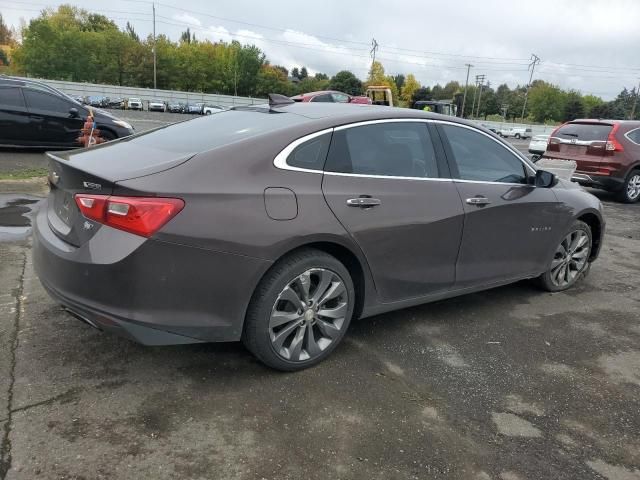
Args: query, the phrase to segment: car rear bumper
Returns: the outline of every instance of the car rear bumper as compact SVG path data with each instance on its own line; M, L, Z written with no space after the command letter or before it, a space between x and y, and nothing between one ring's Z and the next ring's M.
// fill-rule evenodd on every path
M74 247L58 238L48 224L46 204L39 211L34 222L33 259L35 269L43 285L50 295L72 314L99 329L115 333L147 345L161 345L221 341L235 341L240 339L247 306L256 284L271 263L264 260L143 238L105 226L99 228L95 235L81 247Z
M612 191L618 191L623 187L624 181L623 179L615 177L605 176L575 172L572 177L572 181L576 182L583 186L597 188Z

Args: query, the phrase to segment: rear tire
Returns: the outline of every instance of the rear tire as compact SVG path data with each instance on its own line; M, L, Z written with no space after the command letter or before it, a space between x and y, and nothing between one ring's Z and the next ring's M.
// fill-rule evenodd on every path
M248 307L242 339L245 347L267 366L284 371L297 371L313 366L325 359L339 344L349 326L355 305L355 292L352 279L346 267L334 257L324 252L312 249L306 249L293 253L277 262L261 281L255 291Z
M577 220L573 224L554 253L546 272L536 279L539 286L543 289L550 292L557 292L566 290L570 288L588 273L590 266L589 258L593 244L592 239L592 233L590 227L584 222Z
M520 139L521 137L519 133L516 133L515 136L516 139Z
M624 203L634 203L640 200L640 169L635 169L630 172L625 181L621 190L617 194L617 200Z

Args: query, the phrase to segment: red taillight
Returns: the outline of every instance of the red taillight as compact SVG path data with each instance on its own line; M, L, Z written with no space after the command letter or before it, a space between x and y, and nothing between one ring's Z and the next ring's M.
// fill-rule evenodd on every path
M103 224L141 236L148 237L152 235L183 209L185 201L175 198L133 197L123 197L115 196L75 194L75 200L80 210L84 216Z
M613 127L608 136L605 149L608 151L618 151L620 152L625 151L623 145L617 140L615 136L619 128L620 124L616 123Z

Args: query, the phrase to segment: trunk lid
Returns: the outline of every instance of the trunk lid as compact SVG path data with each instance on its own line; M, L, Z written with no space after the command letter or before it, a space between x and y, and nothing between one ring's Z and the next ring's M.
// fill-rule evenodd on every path
M577 162L577 171L583 173L597 173L603 158L606 153L606 144L613 125L609 123L597 122L572 122L561 126L551 135L544 157L549 158L572 160Z
M75 201L75 193L85 193L103 195L117 194L117 182L161 172L183 163L196 154L189 152L177 151L155 148L146 145L138 147L134 142L129 142L125 139L86 149L63 152L47 152L48 160L50 190L47 215L49 224L53 232L60 238L70 244L77 246L84 244L101 228L101 224L85 218L80 211Z

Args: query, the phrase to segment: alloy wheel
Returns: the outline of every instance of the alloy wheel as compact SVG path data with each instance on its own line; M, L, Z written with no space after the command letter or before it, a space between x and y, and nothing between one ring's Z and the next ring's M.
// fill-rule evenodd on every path
M582 230L574 230L565 237L555 252L551 265L550 273L552 283L559 287L564 287L574 282L579 273L583 271L587 263L591 247L590 240L586 232Z
M312 268L291 280L278 296L272 309L269 324L269 333L273 349L280 356L288 361L297 362L307 361L318 356L340 336L349 308L349 298L344 282L336 272L322 268Z
M629 199L633 201L637 199L640 195L640 174L636 174L638 173L632 175L627 184L627 195Z

